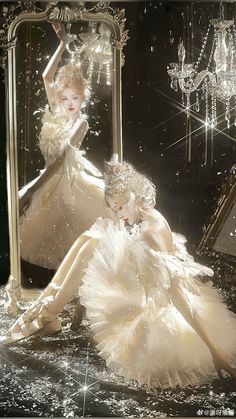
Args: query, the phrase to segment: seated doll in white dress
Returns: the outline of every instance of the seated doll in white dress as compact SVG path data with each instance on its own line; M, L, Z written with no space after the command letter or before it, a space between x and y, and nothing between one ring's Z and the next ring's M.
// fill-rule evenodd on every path
M46 165L40 176L33 180L20 191L20 231L21 257L26 261L50 269L56 269L77 237L94 223L98 216L110 216L104 200L104 182L102 175L92 163L85 159L84 152L80 151L80 147L88 129L88 124L81 112L81 107L85 101L88 88L79 68L75 65L70 64L61 67L54 82L54 76L61 56L67 44L73 40L73 35L66 35L63 25L59 23L53 26L60 40L60 44L43 74L44 83L50 109L46 109L43 119L43 124L40 136L39 146L45 160Z
M214 275L212 270L195 262L186 250L184 237L172 232L165 218L154 208L156 191L154 185L143 175L139 173L128 163L120 163L115 158L106 165L105 181L106 185L105 196L107 203L114 213L114 220L99 218L91 228L77 239L67 254L50 284L26 312L20 316L6 335L1 337L2 345L11 344L36 333L49 334L60 330L60 322L57 316L66 304L75 294L79 293L81 304L86 308L86 312L99 355L104 358L108 367L128 379L135 380L141 384L163 388L179 386L196 385L212 379L224 369L236 380L236 370L231 363L235 361L236 351L236 319L234 314L227 309L219 292L213 287L211 282L203 283L199 277Z

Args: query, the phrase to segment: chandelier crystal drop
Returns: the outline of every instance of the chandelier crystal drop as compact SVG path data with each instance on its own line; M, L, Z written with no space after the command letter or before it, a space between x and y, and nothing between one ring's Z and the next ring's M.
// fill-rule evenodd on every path
M196 63L185 63L186 51L183 42L180 41L178 47L178 63L170 63L167 70L171 80L170 85L173 90L178 91L179 88L182 92L182 101L186 111L187 117L189 117L191 108L196 112L200 111L202 99L205 104L205 126L213 128L217 125L217 110L219 102L223 102L225 106L224 116L228 129L232 124L236 125L236 32L235 25L233 20L224 20L223 7L221 3L221 17L218 19L211 19ZM194 96L194 100L193 105L191 105L191 95Z

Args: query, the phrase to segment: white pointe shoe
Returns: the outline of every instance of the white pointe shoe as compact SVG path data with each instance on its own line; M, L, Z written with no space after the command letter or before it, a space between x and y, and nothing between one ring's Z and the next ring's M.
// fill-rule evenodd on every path
M22 329L17 332L11 331L7 332L4 336L0 336L0 346L8 346L27 338L33 335L41 329L43 328L43 324L41 320L39 319L34 319L30 324L28 328L24 327L21 327L20 323L19 326Z
M17 332L11 331L7 332L4 336L0 336L0 346L8 346L30 337L47 336L52 335L61 331L61 323L58 316L45 324L43 324L42 320L38 318L32 321L28 327L22 323L22 325L18 324L19 327L21 327L21 330Z

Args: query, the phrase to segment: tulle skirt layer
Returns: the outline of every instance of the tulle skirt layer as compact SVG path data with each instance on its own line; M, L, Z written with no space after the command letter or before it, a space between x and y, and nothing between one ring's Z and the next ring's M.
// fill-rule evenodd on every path
M111 223L94 254L93 258L90 262L80 290L81 301L86 308L99 353L106 361L107 366L128 379L136 380L141 383L162 388L200 384L214 377L215 373L211 355L207 346L187 322L181 313L181 307L176 308L173 303L176 291L180 292L189 308L197 313L208 336L232 358L236 355L236 316L228 310L217 290L210 283L204 284L197 278L203 275L212 275L212 270L194 262L190 256L186 258L187 253L183 243L177 243L177 248L182 249L184 261L174 255L151 251L134 235L113 228ZM94 230L103 228L99 222Z

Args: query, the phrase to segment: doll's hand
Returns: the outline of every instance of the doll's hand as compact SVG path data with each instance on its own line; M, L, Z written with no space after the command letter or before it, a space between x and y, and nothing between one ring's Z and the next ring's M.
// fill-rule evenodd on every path
M19 216L21 217L30 206L32 202L33 196L33 192L31 190L27 190L23 196L19 199Z
M57 22L52 23L53 28L61 42L63 42L65 45L70 43L74 41L77 37L76 35L72 34L67 34L66 29L65 31L65 27L63 23L59 21Z

